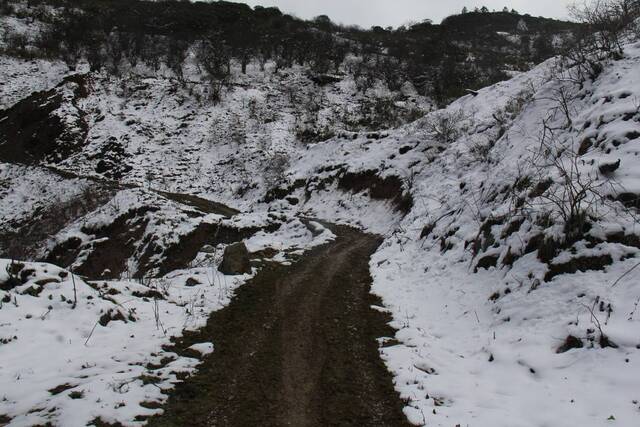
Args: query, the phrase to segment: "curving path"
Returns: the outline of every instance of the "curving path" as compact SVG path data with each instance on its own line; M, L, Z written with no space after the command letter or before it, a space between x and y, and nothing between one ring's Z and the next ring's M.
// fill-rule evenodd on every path
M215 343L215 351L205 359L194 376L177 385L165 407L165 415L149 420L152 426L408 426L402 411L402 403L392 385L392 378L379 357L377 337L393 336L393 330L387 326L388 317L370 307L380 302L369 293L371 281L368 264L370 256L380 244L379 238L345 227L331 226L337 238L334 242L311 250L290 267L270 263L252 280L240 288L230 306L211 315L206 327L196 333L187 335L175 344L178 351L198 342L210 341Z

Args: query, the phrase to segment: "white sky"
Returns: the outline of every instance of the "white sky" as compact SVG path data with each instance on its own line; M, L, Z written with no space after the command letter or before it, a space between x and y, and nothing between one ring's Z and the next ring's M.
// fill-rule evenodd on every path
M485 5L490 9L502 10L506 5L509 9L514 8L521 13L528 13L534 16L542 16L556 18L567 18L567 6L575 0L486 0L482 1L466 0L233 0L251 5L276 6L286 13L290 13L302 18L311 18L321 14L327 14L333 21L344 24L356 24L366 28L376 25L397 27L409 21L419 21L428 18L438 23L446 16L460 12L465 5L471 10L475 7Z

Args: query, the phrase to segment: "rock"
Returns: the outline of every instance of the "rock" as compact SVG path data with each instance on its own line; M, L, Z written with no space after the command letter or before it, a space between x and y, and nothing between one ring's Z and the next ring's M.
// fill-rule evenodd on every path
M193 287L198 285L201 284L198 280L192 277L190 277L186 280L185 285L185 286L189 287Z
M476 272L480 269L488 269L491 267L495 267L497 266L497 262L499 258L499 255L495 254L496 255L488 255L480 259L479 260L476 265L474 272Z
M403 155L410 151L415 147L411 146L404 146L399 149L399 154L402 155Z
M251 272L250 256L248 251L244 243L240 242L227 246L225 249L222 262L218 269L222 273L228 275L237 275L249 273Z
M578 338L574 336L570 335L565 339L565 340L563 344L556 350L556 353L564 353L572 349L576 349L583 348L583 342Z
M594 138L585 138L587 139L583 140L579 148L578 153L581 156L587 154L587 153L591 148L594 144Z
M275 257L278 253L278 250L268 247L264 249L256 252L251 253L251 258L253 259L271 259Z
M432 223L429 223L423 227L423 229L421 232L420 239L423 239L428 237L432 232L435 228L436 224Z
M338 76L327 74L321 74L319 75L311 75L310 78L313 82L321 86L337 83L343 80L342 79L342 78Z
M104 173L111 169L112 167L113 166L103 160L100 160L97 164L95 170L98 173Z
M214 254L216 253L216 249L214 246L210 245L204 245L200 250L200 252L210 254Z
M614 172L620 167L621 161L619 158L616 163L608 163L602 164L599 166L599 170L601 174L606 175L612 174Z

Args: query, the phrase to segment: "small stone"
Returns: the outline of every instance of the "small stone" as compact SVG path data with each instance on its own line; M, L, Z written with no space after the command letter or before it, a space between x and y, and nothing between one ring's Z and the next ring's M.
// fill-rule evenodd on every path
M556 351L556 353L563 353L568 351L572 349L582 348L583 346L583 342L578 338L574 336L570 335L565 339L565 341Z
M197 279L190 277L186 280L185 285L185 286L189 287L193 287L198 285L202 283L197 280Z

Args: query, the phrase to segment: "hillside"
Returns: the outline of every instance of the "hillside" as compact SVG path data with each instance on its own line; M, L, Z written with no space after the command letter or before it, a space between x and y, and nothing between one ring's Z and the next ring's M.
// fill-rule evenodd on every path
M12 385L0 391L0 425L163 425L184 416L186 406L194 424L218 411L220 419L258 419L273 414L316 425L372 423L367 416L401 426L394 411L400 407L411 425L535 427L632 426L639 417L640 230L637 217L640 206L640 21L625 18L619 28L604 27L569 44L571 24L508 13L471 13L393 30L342 28L324 19L301 21L276 11L223 2L208 4L90 0L49 2L2 2L4 36L0 63L0 255L0 383ZM264 23L259 43L229 41L241 20ZM92 36L43 45L81 22ZM471 80L441 81L449 66L478 73ZM318 395L332 405L306 411L296 402ZM327 49L298 45L291 33L329 44ZM110 49L120 43L141 47L138 53L120 54ZM223 410L209 410L222 396L229 399ZM541 50L540 36L552 38L551 50ZM393 379L379 373L378 353ZM211 21L220 24L214 39L207 29ZM395 70L401 81L388 80L384 70ZM511 75L493 78L490 73L507 69ZM443 57L429 58L430 49L441 50ZM357 394L358 405L344 404ZM267 392L266 384L285 392ZM20 46L16 34L28 35Z
M304 21L282 13L276 8L257 7L253 10L244 4L227 2L130 1L92 0L73 1L57 0L33 0L26 3L3 0L4 15L9 17L3 36L9 54L29 57L40 56L60 58L73 68L80 58L86 59L94 71L105 66L112 74L125 73L140 66L156 71L164 64L164 71L186 84L182 63L190 49L214 87L233 83L230 61L236 63L244 73L249 63L275 62L276 69L289 68L295 64L305 67L317 82L331 81L331 75L345 73L353 77L360 91L367 91L379 82L395 93L408 83L421 95L444 104L464 93L464 89L476 89L509 77L509 71L523 71L559 52L581 25L513 13L470 13L450 17L437 26L427 21L394 29L345 27L334 24L327 16L320 16L312 21Z
M640 54L638 43L628 45L623 60L607 64L601 76L580 88L551 78L557 65L553 60L515 79L481 90L477 97L468 96L380 140L332 141L314 147L305 162L292 169L292 181L312 176L308 183L330 180L334 169L357 177L374 171L382 178L400 177L414 205L402 220L372 212L371 202L349 203L346 209L327 210L328 200L339 199L334 187L312 195L307 204L316 212L384 233L388 238L369 263L374 277L373 289L393 314L401 345L383 349L383 357L396 376L396 386L410 403L405 412L416 425L572 426L577 425L633 425L639 408L634 394L637 387L637 309L640 293L638 286L637 157L640 118L637 99ZM572 91L569 127L556 99L560 90ZM572 203L578 199L585 219L577 223L565 222ZM447 140L440 131L451 120Z

